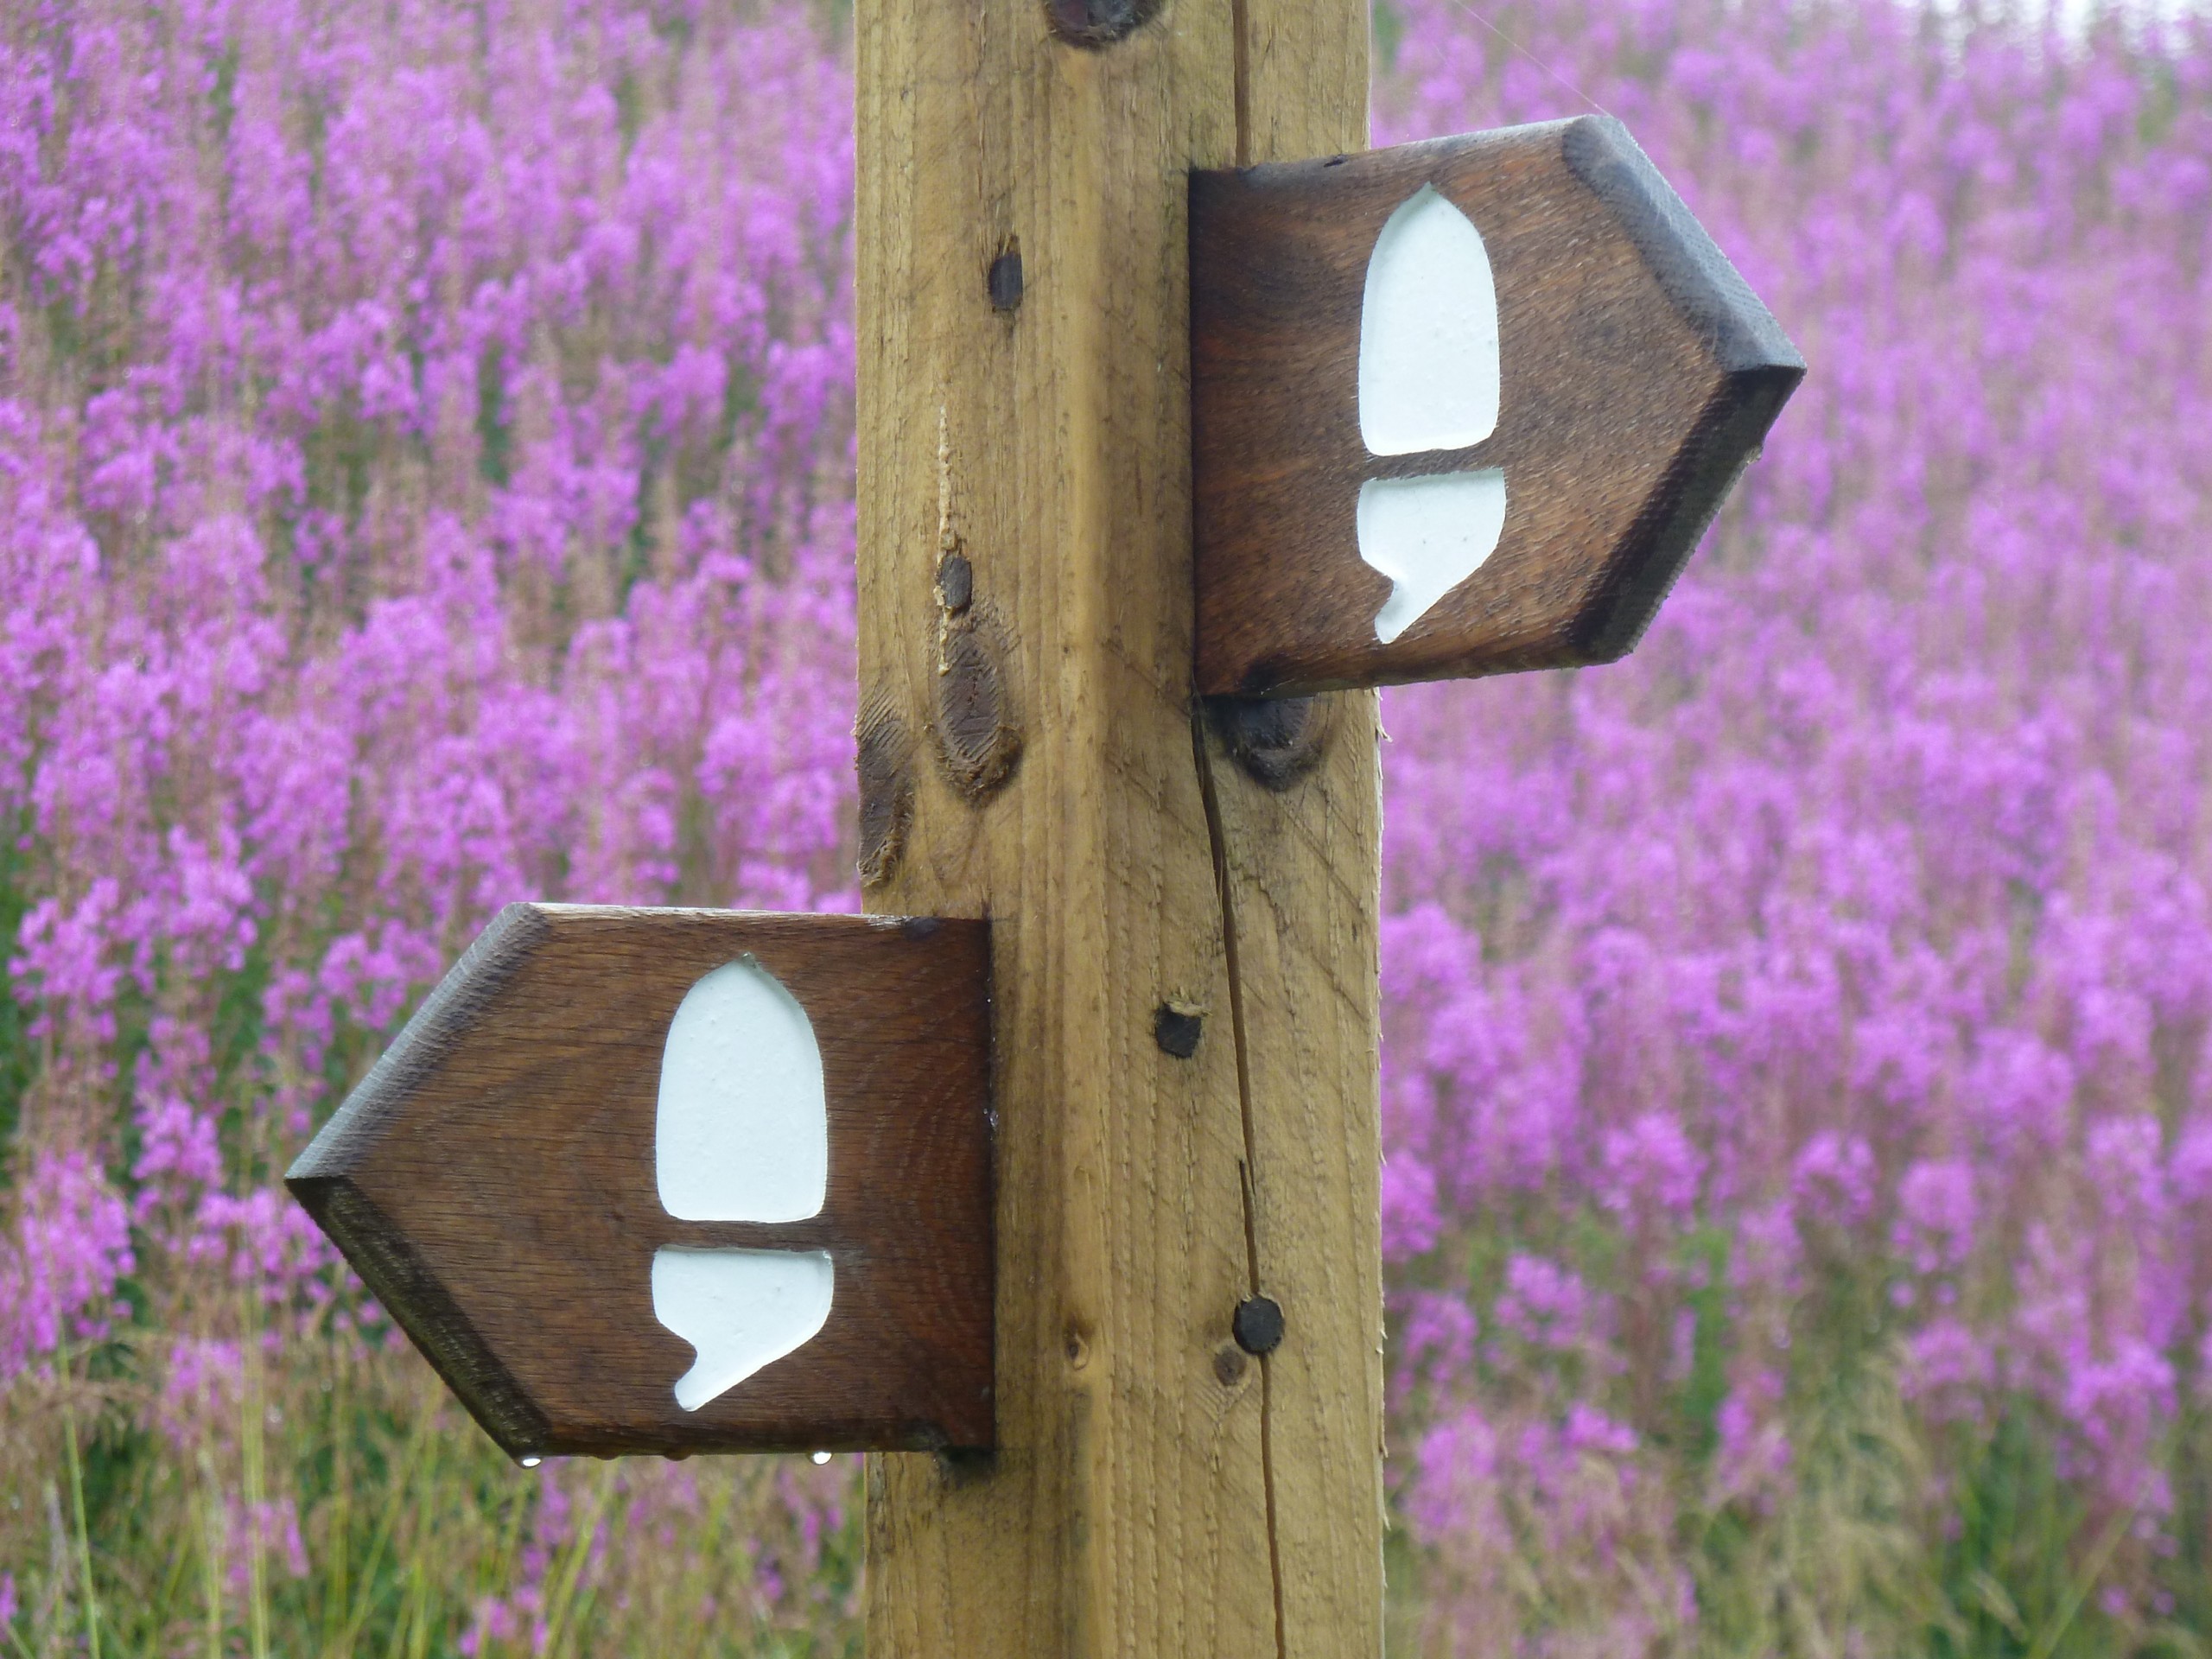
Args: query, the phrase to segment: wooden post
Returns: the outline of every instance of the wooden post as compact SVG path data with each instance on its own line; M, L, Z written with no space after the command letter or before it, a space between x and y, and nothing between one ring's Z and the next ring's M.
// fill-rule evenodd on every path
M1186 220L1188 170L1360 149L1366 143L1367 12L1351 0L861 0L857 16L862 865L871 910L990 918L995 991L997 1452L986 1457L873 1456L869 1473L869 1650L880 1659L1184 1655L1370 1659L1381 1651L1382 1411L1376 1122L1378 792L1374 694L1205 709L1193 699ZM1235 1309L1261 1294L1284 1310L1281 1344L1254 1358L1231 1336Z

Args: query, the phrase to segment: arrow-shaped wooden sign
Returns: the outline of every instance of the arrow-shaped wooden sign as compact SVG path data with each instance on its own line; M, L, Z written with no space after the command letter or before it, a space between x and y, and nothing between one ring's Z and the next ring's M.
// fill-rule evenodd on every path
M1190 198L1198 685L1206 694L1273 695L1611 661L1632 646L1805 369L1790 341L1618 123L1594 117L1400 146L1370 154L1193 174Z
M287 1183L493 1439L524 1462L553 1453L983 1446L993 1440L988 924L969 921L514 905L495 918L289 1172Z

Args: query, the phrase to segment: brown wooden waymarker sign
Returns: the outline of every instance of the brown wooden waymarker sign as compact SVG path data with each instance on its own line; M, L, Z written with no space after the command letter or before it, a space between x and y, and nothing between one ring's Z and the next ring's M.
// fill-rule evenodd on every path
M981 1446L993 1438L987 923L516 904L495 918L289 1172L287 1183L495 1441L524 1462L550 1454Z
M1338 156L1195 174L1191 187L1192 393L1198 687L1209 694L1269 695L1600 663L1630 649L1804 371L1803 359L1618 121L1588 117Z

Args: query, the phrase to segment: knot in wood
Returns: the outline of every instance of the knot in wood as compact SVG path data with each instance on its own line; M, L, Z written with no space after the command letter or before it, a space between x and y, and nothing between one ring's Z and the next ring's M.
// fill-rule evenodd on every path
M982 799L1005 781L1020 754L1021 740L1003 664L1004 657L988 626L969 610L957 614L947 610L941 626L933 731L941 761L950 784L972 802Z
M896 867L912 818L914 792L911 760L912 743L905 724L893 707L879 695L864 709L856 730L856 764L859 800L859 854L855 867L863 886L874 887L886 880Z

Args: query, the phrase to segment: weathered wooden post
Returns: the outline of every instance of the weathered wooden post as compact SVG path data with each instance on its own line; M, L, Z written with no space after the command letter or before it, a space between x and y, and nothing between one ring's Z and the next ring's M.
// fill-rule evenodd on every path
M1187 197L1190 170L1364 146L1369 22L1359 0L860 1L857 25L861 751L870 908L991 918L996 1002L998 1450L977 1459L893 1454L870 1459L869 1651L890 1656L1376 1655L1381 1647L1382 1434L1376 1101L1378 798L1375 696L1356 690L1218 723L1194 718ZM1248 1354L1231 1328L1238 1305L1262 1295L1281 1306L1287 1328L1272 1351Z

